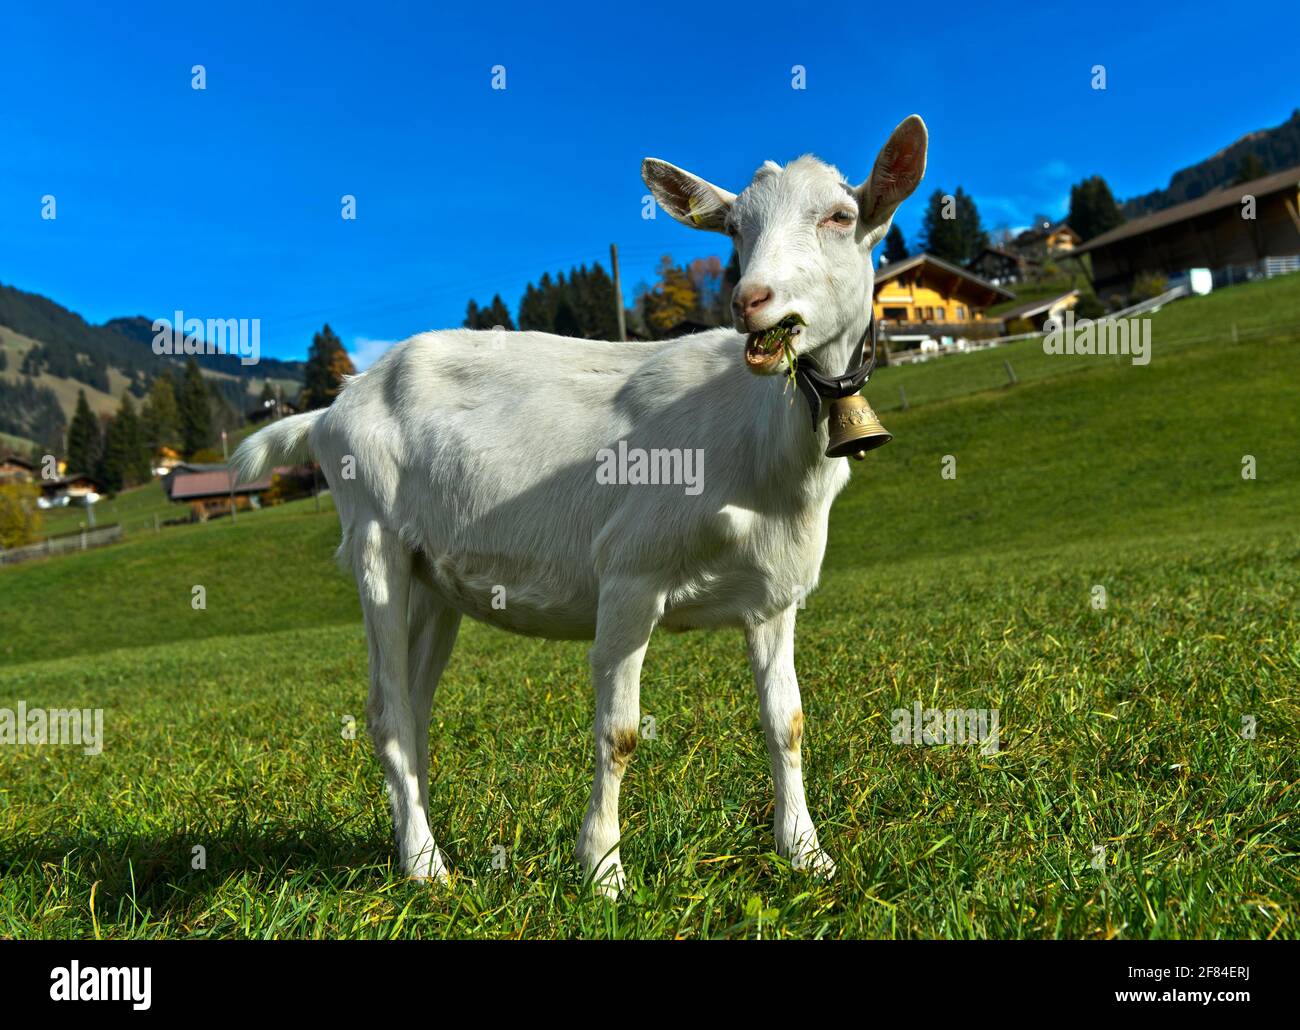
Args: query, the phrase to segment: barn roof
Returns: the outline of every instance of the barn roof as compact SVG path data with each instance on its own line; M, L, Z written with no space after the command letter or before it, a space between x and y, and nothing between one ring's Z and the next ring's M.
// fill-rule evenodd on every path
M1007 299L1014 299L1014 293L995 285L965 269L927 253L922 253L901 261L883 265L876 273L875 284L877 288L907 271L926 265L943 271L995 295L988 303L993 303L997 296Z
M187 473L174 473L166 478L167 495L174 501L199 499L204 497L227 496L231 493L231 472L223 469L218 471L210 471ZM269 489L272 482L271 476L266 476L255 481L238 483L233 490L235 494L257 493Z
M1239 205L1246 195L1261 196L1300 186L1300 165L1243 184L1228 186L1183 203L1129 221L1073 249L1069 256L1079 255L1133 237L1145 234L1220 209Z
M998 312L997 317L1007 321L1020 317L1026 317L1044 312L1059 303L1080 294L1079 289L1072 289L1055 296L1028 301L1009 309Z

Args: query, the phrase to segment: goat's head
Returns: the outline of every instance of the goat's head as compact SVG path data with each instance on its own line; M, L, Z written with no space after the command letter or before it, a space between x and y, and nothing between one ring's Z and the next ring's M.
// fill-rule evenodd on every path
M781 356L782 331L799 323L797 352L812 353L864 324L872 297L873 277L871 250L886 234L897 206L913 192L924 174L928 139L923 119L913 114L896 128L880 152L869 178L856 188L849 185L835 168L807 155L783 167L769 161L757 171L750 185L738 196L663 161L647 158L642 165L643 178L662 208L686 226L729 234L738 252L741 274L730 301L735 328L748 336L745 358L752 371L768 374L777 370Z

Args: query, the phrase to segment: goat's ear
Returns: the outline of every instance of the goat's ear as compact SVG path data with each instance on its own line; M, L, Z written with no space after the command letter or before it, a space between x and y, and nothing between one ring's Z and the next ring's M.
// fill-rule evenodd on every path
M928 143L928 130L919 115L912 114L897 126L878 155L871 176L856 190L864 242L872 248L887 234L895 210L918 186L925 172Z
M671 164L654 158L646 158L642 164L642 178L661 207L676 220L690 227L720 232L724 232L725 220L735 195Z

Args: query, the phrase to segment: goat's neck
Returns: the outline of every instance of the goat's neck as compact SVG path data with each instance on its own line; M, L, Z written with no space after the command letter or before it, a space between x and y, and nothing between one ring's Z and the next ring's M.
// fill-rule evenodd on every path
M768 421L771 430L765 452L770 458L772 476L788 484L787 489L803 494L806 499L815 500L823 489L830 489L839 459L829 459L824 454L827 438L826 418L828 402L823 402L820 419L815 432L811 429L811 419L807 402L791 384L782 389L765 390ZM840 335L817 350L816 359L826 374L838 376L844 372L869 325L870 311L850 325Z
M853 371L848 366L854 355L859 341L863 340L870 326L871 311L869 309L858 319L854 319L838 337L819 348L815 356L824 373L837 377L847 371ZM864 358L868 357L868 351L864 350Z

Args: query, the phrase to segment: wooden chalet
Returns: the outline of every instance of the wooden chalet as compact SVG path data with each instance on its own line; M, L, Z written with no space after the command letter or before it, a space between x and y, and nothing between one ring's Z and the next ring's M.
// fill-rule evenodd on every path
M1300 165L1242 184L1225 187L1192 200L1130 221L1073 249L1071 257L1091 256L1091 275L1095 290L1102 296L1127 292L1136 276L1147 271L1168 277L1199 267L1221 269L1238 265L1261 264L1270 259L1300 254Z
M998 286L1019 282L1026 278L1029 272L1038 263L1016 252L1002 247L987 246L966 266L967 270L987 281Z
M242 510L260 506L261 495L272 487L272 475L250 482L237 482L232 486L231 481L234 473L225 466L211 466L179 465L163 480L164 490L171 501L188 505L193 519L203 522L214 515L227 514L233 509Z
M31 482L36 478L37 470L37 464L27 459L16 455L0 458L0 483L8 483L17 482L26 483Z
M873 309L883 333L892 339L915 336L918 342L923 337L936 335L965 336L984 323L984 309L1015 297L1013 293L958 266L925 253L883 266L876 272Z
M1047 223L1029 228L1017 235L1008 245L1009 249L1027 259L1039 261L1072 253L1082 243L1082 237L1063 221L1055 223Z

